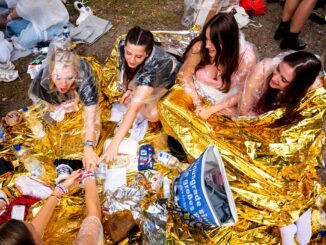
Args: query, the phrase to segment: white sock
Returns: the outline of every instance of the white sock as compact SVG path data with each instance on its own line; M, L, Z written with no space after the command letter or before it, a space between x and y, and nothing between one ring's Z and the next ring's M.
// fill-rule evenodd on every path
M294 245L294 234L296 233L297 229L296 225L294 224L290 224L290 225L278 228L280 229L280 230L282 242L282 245Z
M297 233L296 238L297 242L301 245L305 245L309 243L312 235L311 216L311 211L310 209L305 212L305 213L301 215L297 221L295 222L297 227Z

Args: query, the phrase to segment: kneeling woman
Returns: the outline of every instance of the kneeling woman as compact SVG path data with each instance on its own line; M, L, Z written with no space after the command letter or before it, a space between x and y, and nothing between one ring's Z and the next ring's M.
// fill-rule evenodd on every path
M83 150L83 159L84 163L97 163L98 157L93 148L94 143L99 135L99 112L98 105L99 95L95 77L92 72L90 65L87 61L81 58L72 51L70 42L63 39L59 39L52 43L47 59L47 63L30 85L29 94L30 98L34 101L40 100L44 103L48 105L51 117L57 121L63 120L66 113L74 112L79 109L78 102L81 101L84 106L85 134L85 142ZM73 144L79 144L77 142Z
M120 103L128 107L127 111L120 126L108 148L101 158L107 161L113 161L117 155L119 145L133 124L139 112L149 121L155 122L159 120L157 109L157 101L175 84L176 75L180 66L179 62L171 55L167 53L154 44L153 34L149 31L136 26L129 31L125 39L122 39L118 45L118 67L120 74L120 84L124 92L122 97Z

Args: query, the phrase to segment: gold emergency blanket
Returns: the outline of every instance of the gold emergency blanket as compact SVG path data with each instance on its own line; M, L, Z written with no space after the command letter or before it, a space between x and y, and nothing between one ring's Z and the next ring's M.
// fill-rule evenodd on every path
M30 175L17 160L14 154L14 150L13 145L19 144L25 147L29 150L30 154L40 160L45 170L45 174L40 179L54 187L57 175L54 163L54 159L82 159L84 136L84 122L83 107L79 103L79 110L71 113L67 113L64 120L56 123L45 120L47 109L43 104L37 104L29 107L29 112L39 120L43 125L46 135L41 140L35 138L25 121L15 126L6 129L7 140L2 150L0 150L0 156L15 163L15 171L12 176L4 176L4 178L0 178L0 182L4 188L3 189L11 201L20 195L14 185L15 179L23 174ZM44 244L72 244L79 230L80 225L86 214L85 201L82 188L74 191L70 191L66 196L65 194L58 204L44 235ZM115 125L108 123L109 113L107 102L100 92L99 105L101 112L101 136L98 144L96 148L97 153L101 153L104 141L108 135L112 134ZM99 87L103 80L102 66L94 59L89 57L82 57L90 63L94 76ZM32 209L32 213L36 213L39 208L43 206L43 202L39 202L34 205Z
M214 143L221 151L235 199L240 220L235 226L215 229L207 232L189 227L181 221L179 215L169 214L167 226L167 244L275 244L279 243L279 232L277 226L295 221L302 212L313 205L321 191L318 177L315 170L321 160L321 148L324 137L322 130L322 116L326 106L325 89L319 89L309 94L304 100L300 108L302 117L295 120L292 124L281 127L272 126L272 122L281 115L282 111L278 110L257 119L234 121L226 117L213 117L206 123L194 115L191 100L178 85L159 104L163 127L167 133L179 139L189 156L189 164L203 152L208 144ZM36 106L29 107L33 113L37 113L45 128L46 137L40 141L34 138L25 122L8 129L9 143L0 152L0 156L12 161L16 159L12 145L21 144L26 146L43 164L47 172L41 179L54 186L54 180L56 173L53 161L60 158L82 159L83 127L82 107L78 112L67 114L63 122L50 124L41 119L46 108ZM44 234L44 244L71 244L75 238L86 211L83 190L78 189L62 197ZM98 83L101 87L100 107L101 111L101 134L97 148L97 153L101 152L104 140L112 136L116 124L108 122L111 103L118 100L122 94L118 88L119 74L116 64L116 44L104 69L94 59L87 58L98 78ZM195 35L194 31L186 32L154 32L155 38L165 48L180 55L189 42ZM166 148L166 135L158 124L150 125L144 139L139 143L151 143L157 151ZM14 161L16 165L14 177L0 180L6 186L4 190L11 200L19 195L13 184L15 178L26 172L23 167L18 165L18 161ZM171 181L178 175L179 171L166 168L156 164L155 169L168 176ZM318 231L321 218L320 211L313 209L314 230ZM44 204L40 202L33 206L32 210L34 214ZM128 173L128 184L136 173ZM107 236L106 244L112 244Z
M213 242L219 244L223 243L240 244L248 242L255 242L259 244L272 244L279 241L271 236L272 226L281 226L293 223L306 210L313 206L322 190L319 178L316 171L321 162L324 133L322 129L322 121L326 106L326 89L320 88L311 92L303 99L298 109L299 115L289 124L282 126L277 125L275 121L282 116L283 110L279 109L253 119L244 118L236 121L224 116L214 115L205 122L194 113L194 107L191 99L180 85L176 85L168 95L159 102L159 111L164 130L170 135L179 140L191 160L198 158L209 144L215 144L221 153L226 169L230 185L234 196L239 217L239 221L235 226L218 229L208 233Z

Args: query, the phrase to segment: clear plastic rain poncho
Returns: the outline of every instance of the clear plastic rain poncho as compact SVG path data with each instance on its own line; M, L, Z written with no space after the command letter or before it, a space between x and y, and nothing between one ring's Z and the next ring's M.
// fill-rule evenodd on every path
M151 53L143 65L136 73L133 79L127 85L124 81L125 64L124 57L124 51L125 39L122 39L118 45L118 52L117 59L118 69L120 73L119 89L124 92L130 89L132 92L132 102L140 102L146 104L150 104L155 103L174 85L176 78L178 72L181 65L174 56L164 51L159 47L154 45L153 49ZM142 90L136 88L140 86L145 86L152 87L154 90L149 98L145 98L142 94Z
M268 78L272 73L274 68L278 66L278 64L282 61L285 56L290 54L295 51L290 51L288 52L283 52L273 58L266 58L254 66L252 70L248 76L245 82L243 91L238 104L238 112L240 116L255 116L259 114L259 112L255 111L255 107L260 99L268 88ZM318 76L315 81L311 86L310 89L313 89L322 86L322 81Z
M19 0L16 6L16 10L19 16L29 21L36 27L43 31L50 27L63 22L68 23L69 19L69 15L67 10L61 0L52 0L48 1L40 0Z
M99 92L95 77L88 62L75 54L71 48L70 40L60 37L51 43L49 52L45 63L41 71L40 71L32 82L29 89L29 97L35 102L40 100L46 103L49 108L51 117L57 121L63 120L65 113L75 112L79 109L78 103L79 101L84 105L85 131L91 132L90 131L99 133L99 109L98 105L99 97ZM60 92L54 83L52 78L59 80L73 80L72 84L67 92L63 93ZM64 70L70 70L72 75L67 76L60 74Z
M181 82L183 87L192 98L194 103L199 102L203 99L207 101L212 105L223 104L223 113L232 115L236 114L236 106L238 101L239 95L242 91L244 82L253 65L256 63L256 54L254 45L246 41L243 34L241 32L240 37L239 66L237 70L231 75L231 83L229 91L224 93L220 89L223 84L221 77L208 71L208 67L204 67L194 72L197 65L188 59L186 59L184 65L181 70L180 75ZM193 55L198 56L198 62L200 59L200 51L201 47L200 43L196 43L189 51Z
M77 238L74 242L73 245L85 245L83 244L92 245L102 245L104 244L104 240L103 227L101 221L98 217L94 216L87 216L83 221L83 222L78 233Z
M184 26L189 27L193 26L194 24L202 26L208 21L211 17L220 12L226 11L229 7L234 5L238 5L239 1L240 0L184 0L184 14L181 22Z

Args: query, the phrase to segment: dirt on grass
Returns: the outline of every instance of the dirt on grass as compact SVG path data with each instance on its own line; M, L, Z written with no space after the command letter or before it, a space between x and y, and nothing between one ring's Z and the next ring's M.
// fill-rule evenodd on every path
M112 29L91 46L85 45L78 45L77 51L80 55L91 56L95 57L103 66L110 53L114 41L119 35L124 34L133 26L138 25L144 28L152 30L181 30L188 29L181 25L181 19L183 14L184 4L183 0L93 0L83 2L91 7L95 15L111 21L113 25ZM260 58L268 57L272 57L280 53L279 42L273 39L273 35L279 23L281 15L282 9L279 3L267 3L267 11L265 15L252 17L253 19L261 24L262 28L250 27L242 30L245 34L247 39L256 45ZM28 74L26 74L28 64L36 57L32 55L14 62L20 74L20 79L10 83L0 82L0 116L4 116L9 111L21 108L24 105L29 105L32 103L28 96L27 92L31 80ZM326 48L325 40L326 32L325 26L319 25L309 20L307 20L300 36L301 39L307 43L307 50L320 55ZM71 19L71 23L75 23L79 13L74 9L72 0L68 0L66 5Z

